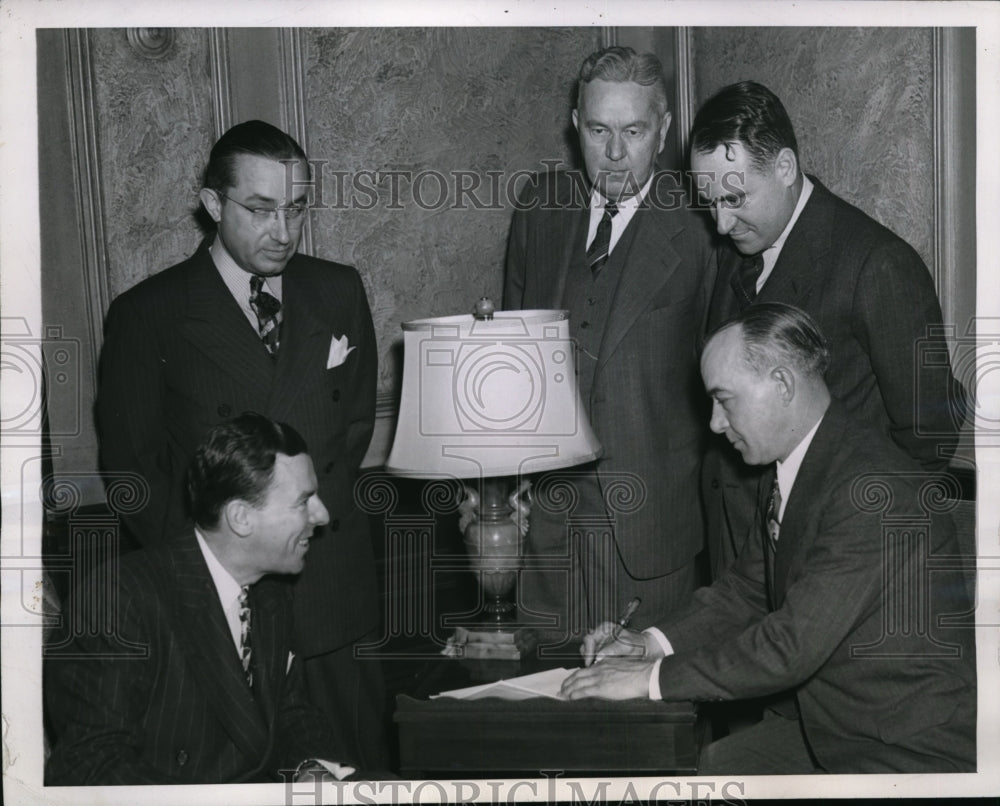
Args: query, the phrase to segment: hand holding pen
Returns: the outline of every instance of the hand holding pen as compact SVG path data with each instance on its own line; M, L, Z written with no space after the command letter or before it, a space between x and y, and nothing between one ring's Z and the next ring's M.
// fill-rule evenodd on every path
M585 666L589 666L596 661L612 656L645 656L645 641L643 635L626 629L642 601L636 596L628 604L616 622L604 622L585 637L581 649Z

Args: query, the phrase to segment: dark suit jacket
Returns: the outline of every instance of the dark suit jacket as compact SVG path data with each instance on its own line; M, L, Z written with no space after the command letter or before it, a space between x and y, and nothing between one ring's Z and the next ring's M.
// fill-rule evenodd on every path
M964 396L947 363L924 360L948 355L940 329L941 312L930 273L915 251L900 238L856 208L830 193L816 178L810 177L815 187L756 300L793 304L811 315L830 344L831 358L826 380L831 392L858 420L877 428L928 469L940 470L946 466L957 445L958 428L964 416ZM716 575L730 563L742 544L751 521L758 470L746 466L724 438L713 440L705 465L704 491L708 521L708 544ZM709 307L707 326L711 331L739 311L729 281L742 259L728 242L718 253L718 271Z
M284 579L265 578L250 588L255 699L248 685L211 576L192 532L154 548L131 553L122 559L117 577L111 572L112 593L118 598L114 635L89 634L73 625L87 622L94 595L108 596L100 584L87 585L64 611L64 628L76 632L70 644L50 649L54 657L47 661L45 696L57 738L46 768L46 785L187 784L281 780L278 769L294 769L299 762L313 757L346 762L341 743L308 701L300 660L289 662L291 643L291 588ZM143 658L127 655L125 647L146 648Z
M621 560L632 575L644 579L661 576L691 561L703 544L703 520L697 493L701 455L707 430L706 400L700 379L696 344L707 295L706 280L712 257L710 240L704 224L690 213L679 194L674 205L648 204L637 210L627 229L634 230L601 344L589 404L592 425L605 450L597 465L598 478L607 495L607 486L619 472L637 475L645 487L645 498L631 511L617 514L616 541ZM542 176L538 189L523 201L534 208L515 212L509 239L504 309L563 308L567 274L585 251L588 220L587 196L564 175Z
M330 513L330 525L316 531L305 568L295 585L296 652L307 657L342 647L377 625L377 590L367 517L354 505L353 484L373 431L377 353L370 312L362 282L353 268L296 254L283 272L283 321L280 351L274 361L228 290L210 258L207 240L190 259L148 278L114 300L107 315L97 406L102 466L109 473L128 471L140 474L149 485L149 502L126 522L130 529L145 545L154 545L187 524L184 500L186 467L207 428L249 409L291 425L305 437L318 479L320 496ZM340 367L326 369L331 339L345 336L355 348Z
M699 589L690 608L662 628L676 653L662 660L660 683L664 699L729 700L791 692L797 702L806 738L820 766L830 772L970 771L975 769L976 689L974 636L971 627L943 628L937 622L944 615L966 613L971 606L960 574L931 569L931 560L958 552L950 517L934 513L935 497L919 487L931 478L876 430L865 427L834 401L816 432L787 501L776 552L771 559L763 521L734 566L710 587Z

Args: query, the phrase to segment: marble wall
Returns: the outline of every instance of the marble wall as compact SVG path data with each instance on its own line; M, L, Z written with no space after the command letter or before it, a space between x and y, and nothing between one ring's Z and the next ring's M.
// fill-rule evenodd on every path
M768 86L781 98L795 127L803 170L818 177L828 188L856 205L907 240L930 266L933 256L934 188L933 161L932 28L797 28L693 28L694 99L697 106L726 84L751 79Z
M314 29L307 32L305 90L310 158L328 161L322 191L332 209L314 211L311 224L316 254L352 264L360 270L368 291L380 347L380 391L395 390L400 370L401 322L415 318L466 313L483 294L500 300L507 233L513 209L510 203L518 172L543 170L542 160L571 160L568 136L575 75L583 58L598 45L599 32L588 29L491 28ZM340 195L334 170L347 172Z

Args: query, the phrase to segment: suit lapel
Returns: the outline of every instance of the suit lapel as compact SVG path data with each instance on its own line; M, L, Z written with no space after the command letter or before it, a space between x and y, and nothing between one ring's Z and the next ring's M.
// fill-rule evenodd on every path
M269 388L274 372L274 362L218 273L208 251L208 242L204 241L192 260L187 279L187 317L180 326L183 336L212 361L219 369L251 388Z
M762 302L779 301L794 305L804 298L812 285L823 272L823 262L831 247L832 235L832 219L829 213L830 194L818 181L810 177L814 185L813 192L785 242L771 275L762 287L757 299Z
M251 758L264 759L267 748L269 731L247 683L213 582L194 535L188 534L174 542L172 553L174 580L175 617L178 622L177 637L186 650L187 665L199 682L216 717L235 743Z
M318 293L313 290L304 274L296 270L295 257L283 274L283 304L284 316L282 332L268 408L278 418L284 417L301 393L296 379L316 377L317 369L326 366L330 345L330 322L337 320L337 310L322 310L322 302Z
M786 505L780 529L778 548L775 559L775 586L776 604L780 605L785 592L788 575L798 553L805 545L808 517L818 504L818 499L824 488L829 471L835 460L838 447L844 439L844 416L835 402L828 409L804 457Z
M536 274L539 279L539 298L549 307L557 308L566 307L565 294L566 282L570 271L578 269L580 264L586 265L585 245L590 213L589 207L585 206L553 217L555 224L554 230L543 246L539 265L552 267L552 270L543 271Z
M641 314L648 309L657 293L673 275L681 261L671 242L676 231L667 226L664 217L656 216L654 210L644 206L636 212L628 228L635 228L622 264L622 273L612 303L598 358L596 373L600 371Z
M275 715L280 686L284 678L288 655L287 642L282 640L283 624L279 623L281 615L274 590L268 586L276 583L265 581L254 586L250 591L253 611L253 638L255 649L255 673L254 690L268 725L275 725Z

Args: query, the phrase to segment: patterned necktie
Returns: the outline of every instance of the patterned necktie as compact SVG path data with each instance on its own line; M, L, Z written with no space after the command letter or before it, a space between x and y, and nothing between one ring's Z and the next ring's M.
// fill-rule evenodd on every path
M780 529L780 522L779 517L782 501L777 475L775 475L769 500L767 512L767 530L772 549L776 548Z
M251 640L251 612L248 599L249 587L243 585L238 599L239 607L239 618L241 630L240 639L240 652L242 665L248 684L252 689L253 681L253 676L251 664L252 655Z
M612 228L612 219L618 212L617 207L612 201L605 204L603 217L598 225L594 239L587 251L587 261L595 278L609 257Z
M741 311L746 309L754 300L757 295L757 282L763 270L764 264L762 253L744 257L737 271L731 276L731 286L736 296Z
M280 319L281 303L263 288L264 278L257 276L252 276L250 280L250 305L257 317L260 337L268 351L272 356L276 354L278 349L280 336Z

